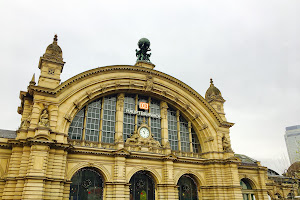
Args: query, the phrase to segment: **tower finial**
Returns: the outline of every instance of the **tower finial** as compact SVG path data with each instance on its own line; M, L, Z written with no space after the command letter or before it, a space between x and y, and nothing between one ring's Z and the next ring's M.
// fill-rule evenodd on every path
M35 85L36 84L35 79L35 75L34 73L30 82L30 85Z
M210 83L213 84L213 80L214 79L210 78Z
M58 38L57 40L57 34L55 34L53 39L53 43L57 43Z

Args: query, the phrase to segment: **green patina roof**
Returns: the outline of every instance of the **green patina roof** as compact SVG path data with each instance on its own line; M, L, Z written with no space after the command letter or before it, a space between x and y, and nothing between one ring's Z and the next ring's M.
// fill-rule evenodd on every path
M235 154L235 156L239 158L240 160L241 158L242 163L251 164L256 164L257 160L254 159L242 154Z

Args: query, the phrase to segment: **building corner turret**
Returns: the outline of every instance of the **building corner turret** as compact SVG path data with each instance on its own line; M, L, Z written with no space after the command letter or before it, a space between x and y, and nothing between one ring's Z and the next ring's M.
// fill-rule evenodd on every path
M205 96L205 98L212 107L214 108L224 121L227 121L226 116L225 118L224 105L225 99L223 98L221 93L219 89L216 87L215 87L212 79L210 79L210 86L207 90Z
M38 66L41 71L41 73L38 82L38 86L54 89L55 88L59 85L61 80L60 77L63 67L65 63L63 60L62 55L62 51L60 47L58 46L57 41L57 35L55 35L53 41L53 43L48 46L45 53L42 57L40 57L39 65Z

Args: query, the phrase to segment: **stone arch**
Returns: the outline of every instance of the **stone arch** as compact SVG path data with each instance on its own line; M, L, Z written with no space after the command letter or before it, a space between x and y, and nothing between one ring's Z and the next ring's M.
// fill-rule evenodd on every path
M162 181L161 177L157 171L153 169L148 167L144 167L140 166L135 168L130 171L129 172L126 176L126 182L128 182L129 183L131 178L136 172L141 171L147 171L150 175L151 173L151 175L155 182L155 184L160 184Z
M108 170L103 166L99 164L95 163L87 162L82 162L84 163L79 163L73 167L73 168L68 171L67 176L67 180L71 180L75 173L79 170L83 168L88 167L97 169L102 176L105 182L110 182L111 180L111 176Z
M219 114L215 110L205 99L190 87L184 83L166 74L157 71L135 66L108 66L94 69L84 72L73 77L66 81L57 88L54 93L59 98L59 110L64 110L65 112L60 112L58 116L58 122L56 126L59 132L67 134L70 123L80 109L89 102L98 97L118 92L124 91L125 93L129 91L146 94L150 95L159 99L164 100L171 104L181 111L188 120L192 122L193 127L195 128L203 151L212 151L217 150L218 143L216 136L220 126L228 128L234 124L223 121ZM152 76L152 90L147 90L148 76Z
M254 189L258 189L258 185L259 185L254 179L254 178L248 175L244 175L246 176L240 178L240 181L244 179L245 180L249 183L253 190Z
M188 170L183 170L179 172L175 175L174 180L174 184L177 184L179 180L183 175L188 174L193 176L193 178L195 178L197 182L198 185L197 186L199 190L201 185L205 185L206 183L205 184L205 179L198 173L194 171Z

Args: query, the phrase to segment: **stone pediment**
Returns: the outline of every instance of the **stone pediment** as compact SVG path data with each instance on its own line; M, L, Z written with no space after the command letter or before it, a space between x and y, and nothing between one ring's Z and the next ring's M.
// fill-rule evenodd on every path
M177 159L177 155L176 157L175 155L171 153L171 154L168 155L164 157L164 159L169 160L176 160Z
M120 149L114 152L115 155L121 155L125 156L130 155L130 152L123 148L121 149Z

